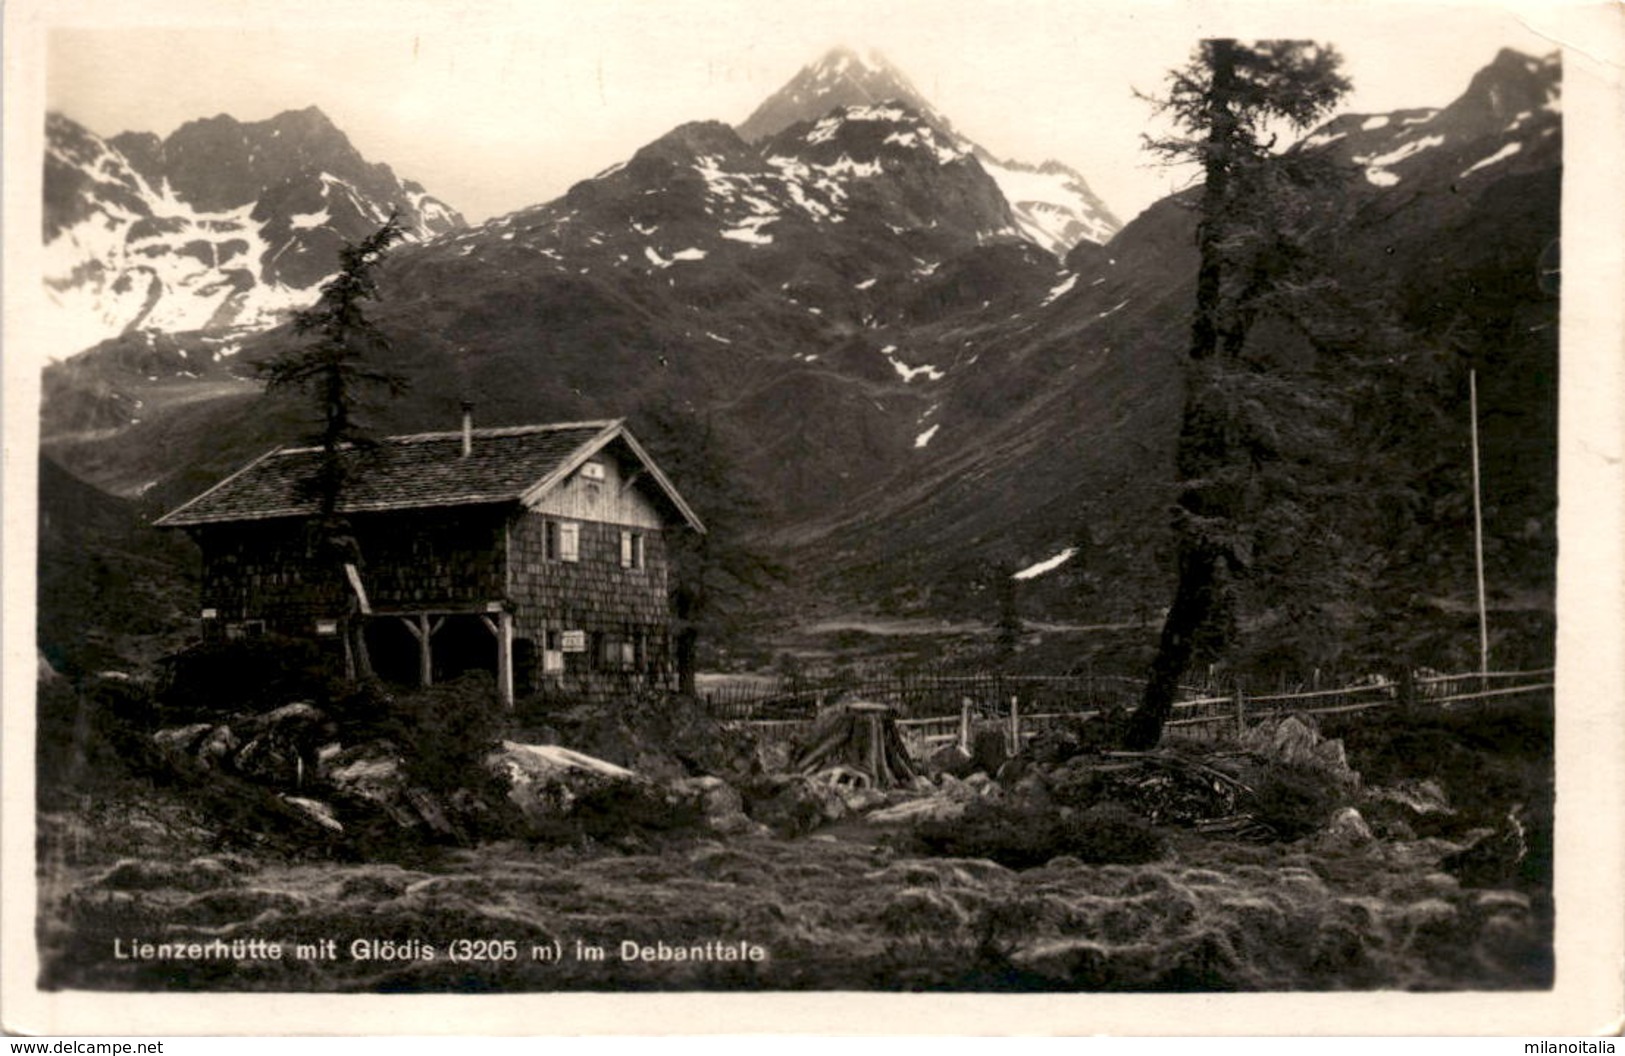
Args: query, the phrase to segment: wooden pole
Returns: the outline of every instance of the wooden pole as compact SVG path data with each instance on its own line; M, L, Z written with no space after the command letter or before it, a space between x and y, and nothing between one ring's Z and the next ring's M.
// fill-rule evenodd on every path
M420 686L429 687L433 684L432 639L432 633L429 623L429 617L427 613L417 615L417 630L420 647Z
M1244 691L1239 680L1235 685L1234 704L1237 732L1238 737L1244 735L1246 730Z
M1021 741L1019 698L1013 694L1010 698L1010 727L1011 747L1010 754L1013 756L1020 755L1022 746Z
M340 625L346 681L352 683L356 681L357 671L352 644L348 616L341 621Z
M969 697L963 697L961 705L959 735L959 748L964 755L969 756L971 741L971 722L972 702Z
M514 705L513 634L513 614L503 610L499 615L500 631L498 638L499 653L498 660L498 681L503 703L510 708Z
M438 624L431 628L428 613L419 613L415 618L403 615L399 617L407 629L419 643L419 656L420 686L426 688L433 685L432 650L431 641L434 631L438 629Z
M1471 451L1474 521L1475 565L1480 637L1480 661L1481 689L1487 683L1485 676L1489 669L1488 660L1487 610L1483 550L1481 484L1476 385L1476 369L1469 372L1471 431Z
M514 704L513 674L512 625L512 614L505 610L497 611L497 620L493 621L490 615L483 613L479 614L480 620L496 640L498 649L497 668L497 680L499 692L503 703L510 707Z

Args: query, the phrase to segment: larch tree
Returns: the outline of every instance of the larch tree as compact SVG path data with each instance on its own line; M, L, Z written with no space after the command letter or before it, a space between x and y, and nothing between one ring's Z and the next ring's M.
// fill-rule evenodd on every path
M391 215L379 229L357 242L346 242L339 251L340 270L322 286L317 304L294 314L293 331L309 341L275 358L257 364L269 391L291 388L303 390L313 397L322 427L316 439L322 451L315 474L300 484L306 497L317 502L317 512L310 525L309 546L349 601L341 629L348 676L366 678L372 676L360 620L365 608L358 570L364 565L353 529L339 509L346 481L375 442L357 415L369 390L381 388L396 396L405 390L405 379L374 365L377 356L391 348L387 335L365 314L365 302L379 298L375 272L390 247L405 236L398 215Z
M1176 508L1177 588L1166 616L1142 701L1130 720L1123 745L1133 751L1154 748L1172 711L1181 677L1197 656L1219 656L1235 632L1235 583L1252 561L1255 521L1268 482L1256 471L1278 423L1261 410L1272 381L1244 358L1248 335L1261 312L1280 299L1302 296L1313 284L1308 241L1316 206L1315 187L1329 183L1330 167L1312 153L1275 151L1277 127L1304 130L1326 115L1351 85L1338 71L1341 59L1334 49L1305 40L1204 40L1189 65L1170 74L1168 95L1155 103L1171 117L1180 135L1148 141L1149 148L1168 160L1200 163L1204 181L1197 207L1198 268L1176 468L1180 491Z

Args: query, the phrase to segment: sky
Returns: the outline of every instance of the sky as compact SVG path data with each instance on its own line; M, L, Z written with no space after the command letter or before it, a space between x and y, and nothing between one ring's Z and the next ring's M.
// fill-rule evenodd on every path
M1555 49L1563 28L1542 4L1518 8L1371 0L1356 5L1263 3L1243 7L1184 2L1099 4L1076 0L663 0L486 0L398 0L385 6L357 0L202 5L173 0L118 6L63 1L44 34L46 104L106 137L128 129L166 135L188 120L226 113L247 122L316 104L370 161L383 161L476 221L551 199L687 120L717 119L735 125L804 66L835 45L881 50L963 133L1000 156L1036 163L1052 157L1076 168L1124 221L1189 178L1156 166L1140 147L1153 111L1135 92L1155 93L1202 36L1304 36L1336 45L1356 88L1342 109L1358 113L1447 104L1504 45L1542 54Z

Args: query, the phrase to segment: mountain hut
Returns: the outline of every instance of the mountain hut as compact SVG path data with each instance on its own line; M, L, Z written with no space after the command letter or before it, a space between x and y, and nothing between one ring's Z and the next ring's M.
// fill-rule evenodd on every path
M620 420L474 429L466 412L462 431L393 436L345 453L346 471L334 522L320 526L313 484L323 456L320 447L277 448L156 521L159 527L184 529L203 550L201 617L205 641L272 633L325 639L352 664L363 647L374 672L392 682L427 685L476 669L492 672L505 702L530 693L600 699L644 687L668 687L674 679L668 587L668 543L674 532L704 532L703 523Z

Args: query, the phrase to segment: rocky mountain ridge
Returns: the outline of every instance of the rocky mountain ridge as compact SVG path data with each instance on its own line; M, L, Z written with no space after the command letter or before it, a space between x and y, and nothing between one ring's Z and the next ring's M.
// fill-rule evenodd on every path
M335 269L336 251L344 240L360 238L397 211L413 240L427 239L462 227L461 216L415 183L398 179L387 165L368 163L323 113L313 107L257 122L242 123L226 115L187 123L166 138L130 131L105 140L60 113L48 115L44 180L45 280L51 314L49 355L62 358L120 334L202 332L217 338L224 352L241 336L273 325L312 301L320 284Z

